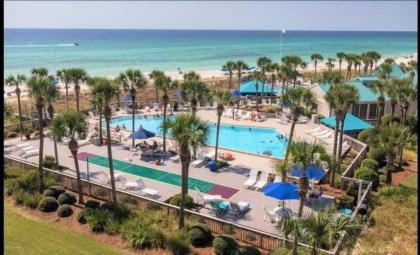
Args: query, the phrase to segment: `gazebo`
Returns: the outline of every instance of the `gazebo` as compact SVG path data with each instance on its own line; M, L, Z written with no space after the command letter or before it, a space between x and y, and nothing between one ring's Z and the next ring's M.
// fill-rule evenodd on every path
M358 133L366 129L370 128L374 127L373 126L366 122L358 118L352 114L351 113L347 113L344 122L344 133ZM321 123L328 126L332 128L335 128L336 124L336 120L335 116L331 116L333 117L324 118L320 120Z
M271 95L272 91L271 90L271 84L265 83L260 82L262 81L258 81L258 92L256 89L256 85L257 81L255 80L250 80L246 82L245 82L240 85L239 93L242 95L256 95L257 93L263 95ZM275 85L274 84L273 93L273 94L277 94L281 93L281 91L279 87Z

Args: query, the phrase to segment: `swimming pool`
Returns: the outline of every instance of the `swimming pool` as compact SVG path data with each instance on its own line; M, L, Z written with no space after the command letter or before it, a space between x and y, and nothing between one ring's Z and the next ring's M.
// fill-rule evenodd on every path
M285 158L285 151L287 147L287 137L275 129L269 128L262 128L233 125L222 125L220 126L219 141L219 147L229 149L241 151L249 153L258 154L262 155L265 150L268 150L272 153L271 157L281 158ZM160 135L162 134L160 128L163 118L153 117L149 116L146 118L142 116L136 116L135 121L135 126L137 129L141 125L146 129ZM128 130L132 130L132 117L128 116L124 116L116 118L111 121L111 127L120 126L124 125ZM209 122L209 132L207 144L214 146L216 141L216 124ZM169 118L175 118L173 116Z

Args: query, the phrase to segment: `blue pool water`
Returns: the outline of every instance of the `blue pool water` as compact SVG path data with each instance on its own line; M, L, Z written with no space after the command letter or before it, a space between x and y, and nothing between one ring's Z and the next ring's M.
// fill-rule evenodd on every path
M220 126L219 143L219 147L261 155L266 150L270 150L272 154L271 157L284 158L287 145L287 138L275 129L250 127L234 125L222 125ZM148 130L157 133L159 136L162 132L159 128L162 122L162 118L160 118L137 116L135 120L135 125L136 129L141 125ZM114 127L117 125L121 126L123 125L130 130L132 129L132 117L129 116L125 117L114 118L111 122L111 126ZM212 123L209 123L209 132L207 144L214 146L216 141L216 124Z

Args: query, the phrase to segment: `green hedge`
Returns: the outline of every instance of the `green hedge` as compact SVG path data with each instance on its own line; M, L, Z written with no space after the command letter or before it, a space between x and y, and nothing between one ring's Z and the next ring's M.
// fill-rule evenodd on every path
M215 255L225 255L232 254L238 249L238 245L237 243L232 237L223 235L220 235L213 239L213 244Z
M57 200L53 197L45 197L39 202L38 207L38 209L43 212L52 212L58 209L58 204Z
M189 247L189 242L188 235L184 232L174 232L168 237L167 244L167 249L174 255L183 255L188 253Z
M55 157L50 155L46 155L43 160L43 166L46 168L52 169L56 168L55 165L56 165L56 161Z
M211 242L213 237L211 232L209 228L206 225L202 224L196 224L191 227L188 231L188 235L190 243L194 246L197 247L203 246Z
M365 159L361 162L361 167L364 167L372 169L376 171L377 173L379 168L379 163L375 160L371 158L367 158Z
M379 174L374 170L369 168L363 167L359 167L355 172L354 178L355 177L356 179L360 179L373 182L372 183L372 187L375 191L377 189L380 183L379 176Z
M67 204L71 205L76 203L77 200L76 199L75 195L72 194L67 192L65 192L59 195L57 200L60 205Z
M387 151L386 148L382 147L372 147L369 149L368 156L368 157L378 162L380 168L386 165L386 155Z
M70 205L66 204L63 205L59 208L57 212L57 216L62 217L68 217L72 215L73 213L73 211Z
M177 194L170 198L169 203L172 205L180 206L181 200L181 194ZM190 209L194 207L194 201L192 197L188 195L186 195L184 196L185 202L185 208Z

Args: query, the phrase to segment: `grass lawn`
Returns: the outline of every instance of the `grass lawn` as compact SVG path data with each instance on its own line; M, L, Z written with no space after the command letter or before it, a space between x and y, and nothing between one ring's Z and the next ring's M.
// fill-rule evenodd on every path
M42 219L28 216L23 214L9 202L4 201L5 215L4 214L5 232L5 254L12 254L17 255L22 254L26 255L37 254L60 254L64 255L93 254L132 254L114 247L97 241L93 238L81 233L75 233L58 224Z
M403 185L408 186L406 187L417 189L417 184L418 184L417 180L418 174L416 173L412 173L404 180Z

